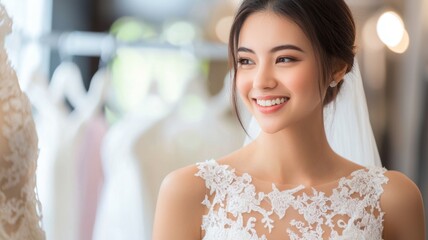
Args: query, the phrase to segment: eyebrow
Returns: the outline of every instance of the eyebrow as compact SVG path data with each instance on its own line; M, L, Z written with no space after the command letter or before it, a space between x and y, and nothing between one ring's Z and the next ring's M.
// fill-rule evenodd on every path
M273 48L269 51L272 53L282 50L292 50L299 51L303 53L305 52L300 48L297 46L289 44L285 44L287 45L280 45ZM247 52L255 54L255 52L251 49L244 47L239 47L237 50L237 52Z

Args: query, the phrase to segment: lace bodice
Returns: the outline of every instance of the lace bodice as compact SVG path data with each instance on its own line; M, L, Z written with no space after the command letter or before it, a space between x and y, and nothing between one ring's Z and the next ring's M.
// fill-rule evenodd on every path
M11 21L6 12L4 6L0 4L0 239L17 240L29 239L34 240L44 239L45 235L41 228L40 215L40 205L35 191L36 181L35 171L38 154L38 141L34 123L31 112L31 105L26 96L20 89L15 71L11 67L4 46L4 38L11 30Z
M254 179L248 173L238 174L231 166L218 164L216 160L208 160L197 164L199 171L195 174L204 180L208 191L202 204L206 206L206 213L203 217L201 227L204 232L203 240L238 240L260 240L275 239L310 240L329 239L333 240L346 239L356 240L361 239L382 239L383 221L384 214L381 209L379 200L383 190L383 184L387 183L388 179L384 174L386 169L378 167L371 167L357 170L333 183L315 187L308 188L302 185L290 187L279 186Z

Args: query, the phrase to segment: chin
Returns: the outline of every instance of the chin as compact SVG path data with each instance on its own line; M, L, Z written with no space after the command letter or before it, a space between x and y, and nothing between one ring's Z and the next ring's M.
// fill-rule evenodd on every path
M293 118L270 118L272 119L266 118L255 118L258 123L262 132L269 134L274 134L282 131L288 128L289 128L293 127L297 122L298 124L297 119Z
M265 133L270 134L274 134L281 131L282 130L286 128L287 127L281 124L276 124L262 123L264 124L260 124L260 129Z

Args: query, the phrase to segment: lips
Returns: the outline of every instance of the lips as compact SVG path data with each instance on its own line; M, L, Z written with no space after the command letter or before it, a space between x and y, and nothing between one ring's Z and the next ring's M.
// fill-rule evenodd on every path
M269 113L273 113L279 110L284 106L286 105L290 98L285 96L267 96L265 97L261 97L253 98L253 100L256 105L258 110L263 113L267 114Z

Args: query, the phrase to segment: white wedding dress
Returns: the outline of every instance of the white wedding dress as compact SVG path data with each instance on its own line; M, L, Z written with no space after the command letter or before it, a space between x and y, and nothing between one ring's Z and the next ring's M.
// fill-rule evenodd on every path
M45 235L41 227L41 212L40 203L37 198L36 190L36 178L35 173L37 164L38 152L38 140L32 115L31 109L31 105L26 95L21 91L15 71L11 68L4 45L5 37L11 30L11 21L3 5L0 4L0 106L0 126L1 130L0 139L0 239L17 240L29 239L34 240L45 239Z
M197 164L200 171L195 175L204 179L207 189L207 195L202 203L206 208L201 227L204 232L203 240L233 240L237 239L246 240L286 239L299 240L319 240L323 239L338 240L377 240L382 239L383 221L384 214L380 206L380 198L383 191L383 185L387 183L388 179L384 174L387 169L375 166L364 168L354 171L350 174L335 181L314 187L280 185L253 178L247 173L239 173L228 165L222 165L214 160L208 160Z

